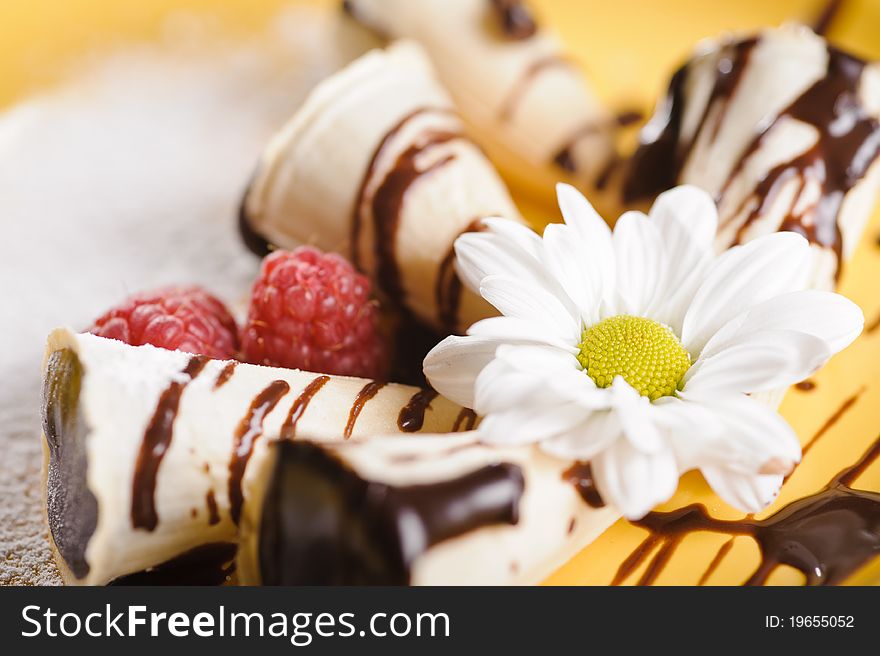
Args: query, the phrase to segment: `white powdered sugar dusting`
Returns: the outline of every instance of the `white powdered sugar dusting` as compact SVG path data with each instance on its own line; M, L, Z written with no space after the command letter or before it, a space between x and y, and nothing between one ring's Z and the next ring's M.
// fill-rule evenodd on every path
M136 46L89 57L62 87L0 113L0 288L4 292L0 312L4 347L0 353L0 584L52 584L60 580L51 562L40 502L39 368L47 334L58 325L85 329L96 316L131 292L169 284L201 284L240 310L259 262L242 247L235 225L239 200L266 140L288 117L314 83L342 64L348 56L338 48L336 14L298 7L280 14L258 38L229 40L205 19L179 15L170 20L163 43Z

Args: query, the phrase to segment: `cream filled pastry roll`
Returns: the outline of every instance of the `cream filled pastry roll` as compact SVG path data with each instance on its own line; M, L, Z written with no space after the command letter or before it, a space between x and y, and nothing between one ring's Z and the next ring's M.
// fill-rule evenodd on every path
M452 435L424 435L414 439L378 438L367 443L334 445L303 441L273 443L271 456L260 462L262 473L249 479L248 501L244 514L238 562L239 580L245 584L282 585L371 584L375 585L536 584L599 535L620 516L614 508L604 507L592 484L589 465L555 459L533 446L502 447L479 444L474 431Z
M414 43L399 43L383 51L372 51L318 86L291 120L267 147L242 205L241 224L246 243L259 253L272 246L287 248L306 243L347 255L358 268L372 275L384 295L430 326L454 333L494 312L477 296L462 288L455 273L452 245L458 234L480 228L480 219L491 215L522 221L500 177L477 146L468 137L446 91L439 84L423 51Z
M416 388L357 379L223 361L146 346L130 346L119 341L58 329L50 335L43 367L44 492L49 530L59 567L67 583L104 584L136 572L153 568L207 545L234 545L251 468L265 456L268 441L306 436L316 441L356 439L392 432L445 431L473 425L473 414L431 393Z
M346 0L343 6L353 19L384 37L415 39L428 51L440 77L475 136L497 164L521 188L529 188L550 196L560 176L568 175L588 188L602 178L615 158L614 140L617 121L599 100L584 75L564 51L561 41L538 21L526 2L511 0Z
M624 194L627 204L650 199L675 184L692 183L715 195L720 215L718 243L719 249L779 230L793 230L806 236L814 246L813 287L833 288L842 265L853 252L876 200L880 175L877 162L880 151L880 68L838 50L808 28L790 25L766 30L753 37L710 40L674 75L667 95L641 134L641 142L625 175Z

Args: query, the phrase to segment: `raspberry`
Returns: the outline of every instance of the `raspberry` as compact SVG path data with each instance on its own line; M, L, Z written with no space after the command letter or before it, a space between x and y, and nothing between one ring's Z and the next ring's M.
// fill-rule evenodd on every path
M322 373L377 378L384 378L387 365L384 345L377 330L378 308L370 299L370 284L368 279L356 271L348 261L336 254L325 254L313 247L300 247L293 251L277 250L263 260L260 274L254 285L247 322L242 334L243 359L251 363L303 369Z
M97 319L88 332L103 337L117 339L132 345L148 344L171 350L179 350L220 359L232 358L238 350L238 340L236 323L222 302L199 287L170 287L135 294Z

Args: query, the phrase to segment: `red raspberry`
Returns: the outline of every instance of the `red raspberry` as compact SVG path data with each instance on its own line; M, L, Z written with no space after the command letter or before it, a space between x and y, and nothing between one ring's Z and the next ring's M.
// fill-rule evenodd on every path
M135 294L97 319L88 332L104 337L117 339L132 345L150 344L171 350L179 350L220 359L232 358L238 350L238 340L236 323L222 302L199 287L170 287Z
M254 285L247 322L242 334L243 359L251 363L303 369L323 373L378 378L383 378L386 368L385 348L377 329L378 310L376 304L370 300L370 284L368 279L357 272L347 260L336 254L325 254L313 247L300 247L291 252L280 250L274 252L263 260L260 274Z

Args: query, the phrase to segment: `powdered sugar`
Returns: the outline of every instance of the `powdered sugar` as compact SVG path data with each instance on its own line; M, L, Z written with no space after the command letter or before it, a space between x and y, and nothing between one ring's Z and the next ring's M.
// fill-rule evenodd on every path
M49 556L39 500L39 365L47 333L58 324L81 328L131 291L173 283L200 283L234 307L242 307L258 263L240 244L235 223L239 200L264 142L285 120L315 82L343 63L347 56L334 45L335 15L297 7L278 17L257 40L231 42L218 37L207 23L179 16L169 23L167 43L132 47L91 60L62 88L0 113L0 317L4 348L0 350L0 553L0 584L39 584L59 581Z

